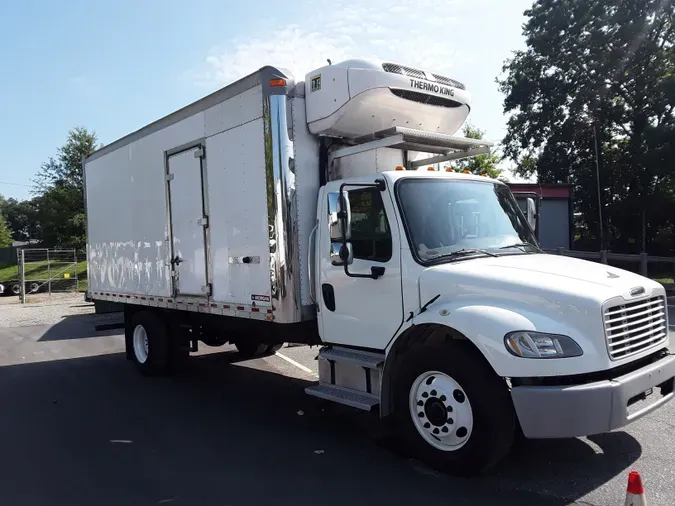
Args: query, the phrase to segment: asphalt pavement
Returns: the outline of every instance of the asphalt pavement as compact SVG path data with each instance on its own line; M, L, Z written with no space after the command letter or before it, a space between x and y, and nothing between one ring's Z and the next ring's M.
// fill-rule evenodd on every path
M144 378L124 359L123 340L118 329L96 333L92 316L65 317L60 324L0 329L0 503L14 506L77 505L295 505L395 504L464 505L623 505L628 471L635 468L642 473L650 506L670 506L675 503L675 402L619 431L589 438L523 442L492 475L476 479L461 479L440 474L409 458L383 430L376 417L306 396L303 389L315 379L317 348L284 347L279 355L244 362L232 348L206 349L193 358L189 371L175 378Z

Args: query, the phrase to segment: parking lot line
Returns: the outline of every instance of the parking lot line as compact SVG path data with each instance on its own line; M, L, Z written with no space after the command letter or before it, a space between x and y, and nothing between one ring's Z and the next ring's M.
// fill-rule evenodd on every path
M314 371L309 368L290 358L278 352L275 352L275 355L305 372L314 376L318 376Z

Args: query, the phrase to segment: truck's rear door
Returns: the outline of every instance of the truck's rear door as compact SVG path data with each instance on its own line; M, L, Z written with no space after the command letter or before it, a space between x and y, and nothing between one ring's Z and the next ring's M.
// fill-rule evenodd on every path
M199 145L168 156L168 176L172 245L173 249L172 261L175 283L175 291L177 295L205 296L209 294L207 279L207 259L205 229L207 224L204 200L202 158L203 148Z

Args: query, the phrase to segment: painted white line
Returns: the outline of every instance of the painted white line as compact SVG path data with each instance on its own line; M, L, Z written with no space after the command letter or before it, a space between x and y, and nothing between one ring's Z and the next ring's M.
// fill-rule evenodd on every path
M316 373L309 368L286 356L278 352L275 352L275 355L305 372L314 376L318 376Z

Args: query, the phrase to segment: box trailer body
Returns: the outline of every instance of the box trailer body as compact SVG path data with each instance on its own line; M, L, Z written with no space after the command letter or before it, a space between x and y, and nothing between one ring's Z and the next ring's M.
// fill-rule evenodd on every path
M319 183L318 161L319 141L305 128L293 128L293 124L306 126L304 101L301 92L286 105L286 88L281 95L266 83L281 72L268 67L222 90L98 151L85 161L89 275L89 289L96 297L114 301L131 298L137 303L264 320L268 318L280 323L294 323L311 316L307 264L308 238L313 226Z
M417 456L457 474L476 474L491 467L507 454L518 428L529 438L571 437L605 432L625 425L671 401L675 384L675 358L670 354L665 289L658 283L624 270L542 252L535 237L536 204L530 197L522 210L506 184L486 177L433 170L434 164L490 152L491 142L454 136L470 112L470 96L461 83L433 72L376 60L352 60L314 70L297 83L289 71L268 66L89 155L83 162L87 216L89 299L124 304L126 354L144 374L164 374L179 366L201 342L211 346L234 343L245 357L274 353L283 342L319 344L319 382L305 389L308 394L392 418L399 434Z

